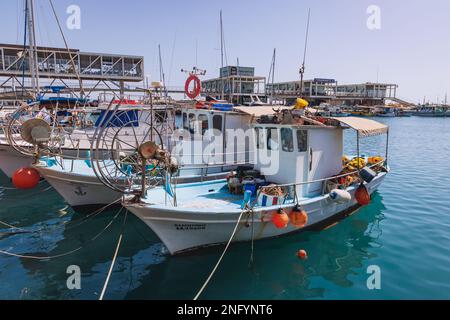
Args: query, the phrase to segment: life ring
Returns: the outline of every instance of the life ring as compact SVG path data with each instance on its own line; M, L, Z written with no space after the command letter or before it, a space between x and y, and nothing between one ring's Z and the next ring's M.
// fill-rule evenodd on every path
M191 74L186 81L185 86L185 92L188 97L192 99L194 99L200 94L201 88L201 83L199 78L195 75L193 75ZM194 81L194 87L192 91L189 90L190 82Z

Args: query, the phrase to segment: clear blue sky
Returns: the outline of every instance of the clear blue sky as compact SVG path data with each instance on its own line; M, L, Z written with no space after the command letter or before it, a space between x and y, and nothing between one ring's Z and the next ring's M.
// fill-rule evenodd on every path
M399 84L398 96L416 101L426 96L429 100L443 99L446 91L450 91L450 43L448 36L450 29L450 1L442 0L315 0L271 0L167 0L163 1L141 0L54 0L60 19L65 23L68 16L66 9L71 3L81 7L81 30L64 30L70 46L85 51L145 55L145 73L154 79L158 79L157 44L161 44L166 75L169 85L182 85L186 75L180 72L180 68L191 68L197 62L198 67L207 69L207 78L217 76L220 64L219 19L219 10L223 9L224 27L228 63L235 64L238 56L241 65L254 66L258 75L268 76L273 47L277 47L276 81L298 80L298 68L302 58L307 8L311 8L310 38L305 78L319 77L334 78L341 83L353 83L377 80L377 68L379 81ZM23 0L0 0L0 42L13 43L22 43L23 31ZM37 35L39 45L64 46L46 0L35 0L38 24ZM379 5L381 12L381 30L369 30L366 25L368 5Z

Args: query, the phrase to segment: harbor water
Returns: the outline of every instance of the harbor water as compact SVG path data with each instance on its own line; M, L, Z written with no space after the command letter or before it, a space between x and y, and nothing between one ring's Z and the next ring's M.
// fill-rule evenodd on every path
M251 243L240 243L232 245L201 299L450 299L450 142L450 118L431 118L407 117L376 119L390 125L389 160L391 172L372 198L371 204L326 230L301 232L274 239L255 241L253 265L249 266ZM124 237L104 299L193 299L221 254L223 246L210 248L179 256L170 257L157 237L143 222L117 207L95 215L74 212L45 181L36 189L26 192L13 189L6 176L0 176L0 221L18 227L14 229L0 223L0 250L19 255L13 256L0 253L0 299L98 299L106 278L119 236L123 227ZM372 155L384 155L384 136L362 139L362 152ZM367 284L369 266L378 266L381 272L381 289L369 290ZM81 269L80 289L67 289L68 267L75 265ZM346 135L346 150L350 155L356 151L354 137L350 131ZM308 252L308 260L298 260L296 253L301 248Z

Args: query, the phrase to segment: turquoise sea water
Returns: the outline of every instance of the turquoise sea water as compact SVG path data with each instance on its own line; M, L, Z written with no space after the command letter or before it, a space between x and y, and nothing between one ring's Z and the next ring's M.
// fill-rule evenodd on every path
M317 232L304 232L273 239L255 242L254 265L249 269L250 243L233 244L204 294L203 299L429 299L450 299L450 119L412 118L376 119L390 124L390 165L392 170L373 198L371 204L329 229ZM27 192L12 190L7 178L0 176L0 220L22 228L24 233L11 233L12 229L0 225L0 250L27 255L57 255L79 249L70 254L47 261L7 256L0 253L0 299L98 299L105 280L122 226L124 212L120 213L107 230L98 235L114 218L118 209L111 210L89 219L67 207L62 198L44 182L37 189ZM192 299L221 254L222 247L203 250L187 255L174 257L167 256L157 236L133 215L129 214L126 222L123 242L105 297L107 299ZM80 290L69 290L66 285L67 275L66 270L69 265L79 265L82 273ZM369 290L366 285L369 265L378 265L381 270L381 290ZM363 152L381 154L384 149L384 138L376 137L363 141ZM354 135L349 132L346 136L346 152L353 153ZM296 251L305 248L310 258L305 261L297 259Z

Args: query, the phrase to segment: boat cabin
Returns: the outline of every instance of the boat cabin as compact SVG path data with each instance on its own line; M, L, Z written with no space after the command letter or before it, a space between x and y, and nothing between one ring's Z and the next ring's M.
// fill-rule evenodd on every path
M182 153L181 157L183 164L196 164L194 165L234 163L238 164L247 163L252 163L253 157L250 151L253 150L252 145L253 138L251 136L252 131L249 129L250 115L229 111L202 109L183 109L181 115L181 122L176 136L174 136L175 143L179 145L176 151Z
M266 180L278 184L292 184L323 179L338 174L342 169L343 143L343 128L339 126L331 126L284 124L260 124L253 124L255 143L255 169L265 176ZM309 197L322 193L322 182L301 185L296 186L297 197Z

